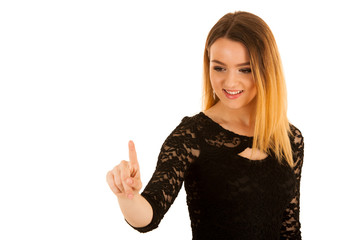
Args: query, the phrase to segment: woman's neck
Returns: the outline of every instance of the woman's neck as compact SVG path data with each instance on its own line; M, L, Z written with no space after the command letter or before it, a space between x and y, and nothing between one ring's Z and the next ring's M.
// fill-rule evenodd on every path
M245 128L250 128L250 129L254 128L255 122L255 105L253 102L242 108L238 109L232 109L225 106L219 101L218 103L217 103L205 112L207 114L214 118L214 120L215 120L221 124L227 124L241 126Z

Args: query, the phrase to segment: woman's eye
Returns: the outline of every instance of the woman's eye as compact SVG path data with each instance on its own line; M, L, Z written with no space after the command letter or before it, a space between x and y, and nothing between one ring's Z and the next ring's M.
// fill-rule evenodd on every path
M220 67L214 67L213 69L218 72L224 71L224 68Z
M238 70L243 73L251 73L251 68L245 68L243 69Z

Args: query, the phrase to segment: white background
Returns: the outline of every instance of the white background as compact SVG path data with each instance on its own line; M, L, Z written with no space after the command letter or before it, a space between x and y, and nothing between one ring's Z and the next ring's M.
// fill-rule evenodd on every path
M357 200L359 177L359 96L359 16L355 1L212 1L88 1L73 0L51 1L8 1L0 2L0 195L0 239L170 239L191 239L190 223L183 189L157 229L143 235L129 227L123 219L115 197L106 184L106 173L122 160L128 160L127 143L130 138L136 143L144 186L148 182L154 170L161 145L170 132L178 125L183 117L194 115L201 110L201 91L202 57L206 36L216 21L226 13L241 10L252 12L265 20L273 31L282 57L287 82L289 106L288 114L290 121L302 131L305 141L305 154L301 186L301 219L303 239L355 239L358 235L359 210Z

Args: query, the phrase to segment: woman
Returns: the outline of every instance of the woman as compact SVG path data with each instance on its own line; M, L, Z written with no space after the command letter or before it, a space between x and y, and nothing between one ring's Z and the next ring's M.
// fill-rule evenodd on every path
M118 198L119 204L126 220L132 227L141 232L146 232L156 228L176 197L184 181L193 235L193 239L301 239L299 216L300 179L304 146L302 134L287 118L286 87L277 46L271 31L264 21L251 13L243 12L228 13L220 19L211 30L207 38L204 55L204 93L203 111L191 117L185 117L165 141L161 149L156 169L150 181L141 194L139 192L142 186L139 167L133 142L129 142L130 161L123 161L107 174L108 185Z

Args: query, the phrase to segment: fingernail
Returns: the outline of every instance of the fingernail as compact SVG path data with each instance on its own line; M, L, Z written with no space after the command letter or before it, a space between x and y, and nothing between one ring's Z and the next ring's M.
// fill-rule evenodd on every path
M128 198L131 199L134 197L132 194L128 194Z
M128 178L130 179L127 179L127 183L130 184L134 183L133 182L132 179Z

